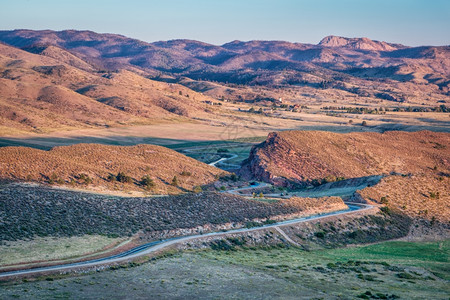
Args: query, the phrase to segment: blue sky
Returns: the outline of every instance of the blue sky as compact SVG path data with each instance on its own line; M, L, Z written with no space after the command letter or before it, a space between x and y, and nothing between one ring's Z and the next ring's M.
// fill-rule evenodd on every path
M294 42L317 43L325 36L332 35L351 37L368 37L372 39L402 43L408 45L450 45L450 0L271 0L168 0L162 1L146 0L79 0L75 1L59 0L0 0L0 30L19 29L86 29L103 33L117 33L149 42L181 38L194 39L219 45L234 40L285 40Z

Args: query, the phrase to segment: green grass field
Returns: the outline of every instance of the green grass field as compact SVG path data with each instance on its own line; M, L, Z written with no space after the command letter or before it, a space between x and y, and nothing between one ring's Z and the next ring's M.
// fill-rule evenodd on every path
M150 298L205 299L448 299L450 292L448 276L450 241L429 243L395 242L386 242L367 246L306 252L295 248L269 248L241 249L234 251L207 250L199 251L188 251L137 266L60 279L52 279L16 284L3 284L0 288L0 299L46 299L50 298L75 299L116 299L129 298L146 299Z
M100 251L105 247L119 242L123 240L123 238L110 238L105 236L93 235L84 235L86 236L64 237L57 238L55 237L38 237L32 240L20 241L12 241L4 242L0 247L0 267L6 265L38 261L45 261L59 259L63 259L81 256L87 253L91 253Z

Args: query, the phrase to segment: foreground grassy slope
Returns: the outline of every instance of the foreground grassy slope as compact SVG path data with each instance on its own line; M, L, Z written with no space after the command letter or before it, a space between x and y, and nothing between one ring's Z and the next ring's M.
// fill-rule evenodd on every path
M111 190L144 190L154 193L178 193L182 191L191 190L195 186L201 185L215 181L217 176L225 173L221 170L180 154L175 151L159 146L147 145L127 146L110 146L94 144L78 144L70 146L55 147L49 151L45 151L23 147L8 147L0 148L0 179L7 180L16 180L42 182L74 186ZM131 177L130 183L124 183L108 180L109 175L117 175L120 171ZM141 179L146 174L153 180L154 184L150 189L140 184ZM172 185L173 176L177 176L178 186ZM86 175L91 179L87 181L81 174Z
M11 241L3 242L0 246L0 251L2 254L0 260L0 266L22 263L41 261L56 260L76 257L90 253L98 252L108 246L113 246L124 240L123 238L113 238L105 236L95 235L85 235L87 236L63 237L41 237L30 240Z
M4 285L0 291L1 297L5 299L21 298L28 299L61 297L70 299L80 298L93 299L101 297L146 299L151 295L154 299L167 298L185 298L208 299L220 298L261 299L447 299L450 292L448 281L441 276L443 272L449 273L449 264L448 260L450 245L448 241L431 243L396 243L389 242L364 247L307 252L292 248L274 248L231 251L206 251L185 253L147 263L136 267L50 281L29 282L16 285Z

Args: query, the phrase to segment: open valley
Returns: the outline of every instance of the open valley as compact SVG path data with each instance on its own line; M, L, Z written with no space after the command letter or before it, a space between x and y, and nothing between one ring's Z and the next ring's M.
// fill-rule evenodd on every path
M232 1L134 1L123 2L15 1L0 4L0 299L434 299L450 299L450 48L447 34L449 5L444 1L378 1L376 6L364 1Z

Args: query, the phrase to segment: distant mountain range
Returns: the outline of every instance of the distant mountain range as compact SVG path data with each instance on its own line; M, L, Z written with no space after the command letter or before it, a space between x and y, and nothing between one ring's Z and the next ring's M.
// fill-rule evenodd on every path
M1 51L0 78L0 97L33 99L68 98L88 97L96 101L91 106L106 104L114 109L111 116L103 119L129 123L135 116L139 119L166 116L173 114L190 117L198 113L198 106L192 98L178 97L192 92L192 97L197 92L207 97L235 100L266 100L277 99L279 92L273 92L275 88L287 91L291 88L301 89L310 97L326 93L326 97L344 97L348 95L399 102L426 103L433 104L448 103L450 95L450 46L431 46L413 47L371 40L367 38L348 38L333 36L326 37L317 45L276 41L235 41L219 46L191 40L174 40L149 43L115 34L101 34L90 31L13 30L0 32ZM143 88L154 91L150 97L147 92L133 90L133 102L125 92L130 82L142 81ZM172 94L155 89L157 81L183 85L188 89L179 92L179 87L173 88ZM40 82L42 86L33 92L16 84L20 81L32 86ZM13 117L4 112L1 114L10 122ZM108 77L117 79L112 82Z

